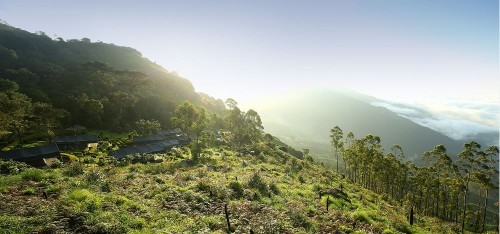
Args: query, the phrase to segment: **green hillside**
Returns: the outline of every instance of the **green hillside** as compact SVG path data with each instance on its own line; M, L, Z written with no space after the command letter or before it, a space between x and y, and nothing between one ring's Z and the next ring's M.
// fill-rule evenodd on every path
M35 34L18 29L5 24L0 24L0 78L16 82L20 87L19 92L25 94L34 102L45 102L68 112L63 121L64 126L70 126L76 124L92 128L100 128L123 131L127 131L134 127L134 122L140 119L156 119L166 128L170 125L169 120L176 105L186 100L197 105L203 106L213 113L220 113L225 108L221 100L216 100L206 95L200 95L196 93L192 84L188 80L170 72L145 58L136 49L99 42L91 42L86 38L79 40L52 39L41 32Z
M10 164L10 168L21 168L20 172L1 176L0 189L0 233L58 232L103 233L225 233L227 229L224 207L227 203L231 230L236 233L248 233L252 230L257 233L452 233L459 227L433 218L418 216L415 224L411 228L405 216L409 211L390 199L350 183L323 166L298 159L272 145L259 144L260 155L244 154L223 146L206 150L198 163L194 163L188 150L175 150L165 155L158 155L162 162L144 163L67 164L61 168L27 169ZM329 198L328 212L326 203Z
M196 93L191 83L144 58L135 49L87 40L54 40L41 33L34 34L0 23L0 144L2 149L0 161L0 233L332 233L424 233L493 232L498 225L498 205L498 197L492 197L497 191L498 146L484 147L473 141L461 147L442 135L412 123L384 109L371 106L357 99L330 93L317 93L315 97L286 99L290 102L270 108L280 114L270 115L264 110L263 118L253 109L241 110L235 100L227 99L225 103L202 93ZM83 134L98 138L98 144L54 148L61 157L48 163L42 167L33 167L23 163L7 160L5 151L49 144L55 136ZM138 137L156 137L161 130L177 128L170 145L154 153L126 153L129 147L152 148L137 141ZM340 167L319 160L313 146L325 144L317 139L327 138L336 124L335 159L343 162ZM283 131L292 131L299 147L290 147L289 137L283 140L264 131L263 121L272 121L280 125ZM22 154L13 158L20 161L29 157ZM407 158L426 162L422 166ZM115 156L120 149L124 158ZM269 104L276 104L281 100L270 100ZM336 123L349 118L352 122ZM164 136L156 144L168 140ZM352 111L347 113L333 107Z
M463 144L431 129L421 126L384 108L370 105L375 99L358 94L326 90L317 89L286 94L255 106L264 119L264 125L269 132L281 138L286 142L298 148L305 148L308 144L313 153L319 155L325 160L331 158L329 132L334 126L338 126L347 133L352 131L357 138L371 133L381 137L384 149L389 150L395 143L402 147L407 158L418 161L424 152L434 147L437 143L445 145L452 154L460 152Z

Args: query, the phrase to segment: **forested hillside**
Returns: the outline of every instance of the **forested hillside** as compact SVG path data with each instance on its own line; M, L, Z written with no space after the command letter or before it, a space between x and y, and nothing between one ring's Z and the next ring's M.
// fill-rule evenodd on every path
M276 98L256 105L256 109L262 116L264 120L264 125L269 132L281 138L286 142L296 147L309 147L311 151L322 156L323 160L328 160L331 153L329 138L329 131L335 124L347 132L353 132L355 136L362 137L368 134L374 134L382 138L382 147L388 151L394 144L398 144L404 149L407 159L419 161L422 154L433 147L438 143L446 146L449 152L455 155L461 151L463 143L452 139L440 133L426 127L421 126L384 108L370 105L376 99L359 94L320 89L315 89L286 94Z
M165 127L171 126L169 121L176 105L187 99L192 103L206 107L210 112L219 113L225 108L222 101L213 99L207 95L200 95L196 93L193 86L188 80L168 71L145 58L135 49L99 42L92 42L87 38L76 40L52 39L41 32L34 34L0 23L0 79L6 79L17 83L20 89L15 91L25 95L31 100L14 95L10 95L7 99L21 98L28 103L45 103L65 113L63 118L59 121L65 126L70 126L76 124L91 128L98 128L123 131L129 130L134 126L134 122L140 119L153 119L158 121ZM62 112L58 112L59 118Z

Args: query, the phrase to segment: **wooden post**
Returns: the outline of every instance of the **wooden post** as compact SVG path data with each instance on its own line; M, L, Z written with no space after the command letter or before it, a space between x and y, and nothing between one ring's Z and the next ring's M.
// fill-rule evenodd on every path
M228 228L227 233L231 233L230 223L228 210L227 209L227 204L225 204L224 208L226 220L227 222L227 226Z
M328 213L329 210L329 195L326 200L326 209Z

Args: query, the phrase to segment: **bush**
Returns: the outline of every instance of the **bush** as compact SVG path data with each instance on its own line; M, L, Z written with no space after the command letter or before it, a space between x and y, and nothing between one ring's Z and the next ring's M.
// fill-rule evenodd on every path
M85 175L85 176L84 180L89 184L96 184L100 182L102 180L103 176L99 171L93 170L89 172Z
M304 214L303 214L298 210L295 211L290 213L290 220L293 226L297 228L303 227L306 231L307 230L311 229L312 225L312 224Z
M305 183L305 180L303 176L301 174L300 176L299 174L298 179L300 183Z
M21 192L25 195L32 195L36 193L36 192L35 188L27 188Z
M352 219L364 222L371 224L375 223L374 222L367 212L363 211L356 211L351 215Z
M203 179L199 180L196 186L196 188L200 191L209 192L210 190L210 185L208 180L206 179Z
M147 164L145 167L144 171L147 173L155 175L156 174L164 174L168 172L169 172L169 167L167 164L163 163L159 163L157 164Z
M257 172L251 176L251 177L248 183L248 185L250 188L254 188L259 190L259 192L263 194L266 193L267 193L267 186L265 182L262 179L259 173Z
M234 181L229 183L229 187L232 191L233 192L232 195L233 197L238 199L242 197L244 192L242 185L238 182L236 181Z
M16 174L21 172L31 167L28 166L28 165L22 162L18 162L10 160L6 161L0 159L0 174Z
M73 162L71 163L66 165L66 166L63 171L63 174L67 176L75 176L82 175L84 172L84 167L86 167L82 164L77 162Z
M68 195L69 199L76 201L79 205L76 207L82 208L87 211L92 212L101 208L101 199L95 194L94 194L88 190L84 189L77 189L75 190Z
M275 183L271 183L270 185L269 183L269 189L273 194L278 195L280 194L280 191L278 187Z
M104 181L106 182L103 182L100 186L101 191L104 192L111 192L112 188L112 186L110 182L108 181Z
M43 170L37 169L30 169L23 171L21 174L21 178L24 180L36 181L37 182L41 181L46 178L46 176Z
M398 231L403 233L410 234L414 232L411 229L411 228L408 223L407 223L403 221L399 221L399 220L393 223L393 227Z

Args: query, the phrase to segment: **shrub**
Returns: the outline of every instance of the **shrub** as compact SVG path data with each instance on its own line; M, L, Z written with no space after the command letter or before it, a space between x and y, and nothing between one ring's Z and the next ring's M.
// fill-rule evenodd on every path
M99 233L114 234L118 234L127 233L127 229L121 222L105 223L100 222L94 225L93 225L90 231L90 233Z
M398 231L404 233L409 234L413 233L409 224L404 221L400 220L394 222L392 226Z
M81 163L76 162L72 162L72 163L66 165L66 166L63 171L63 174L67 176L75 176L82 175L84 172L84 168L85 166Z
M291 212L289 216L291 222L294 227L298 228L302 227L307 230L311 229L312 225L312 224L304 214L303 214L298 210Z
M112 186L110 182L108 181L104 181L106 182L103 182L100 186L101 191L104 192L111 192L112 188Z
M305 183L305 180L302 175L300 175L299 174L298 179L300 183Z
M61 186L58 184L52 184L54 185L49 185L46 190L46 193L51 194L57 193L61 190Z
M10 160L6 161L0 159L0 174L16 174L21 172L31 167L28 166L28 165L22 162L18 162Z
M236 181L234 181L229 183L229 187L232 191L233 192L232 195L233 197L238 199L242 197L244 192L242 185L238 182Z
M210 185L208 180L206 179L202 179L200 180L199 180L196 186L196 187L199 191L203 191L206 192L210 191Z
M94 194L88 190L84 189L77 189L75 190L68 195L69 199L73 200L78 202L78 207L82 208L87 211L92 212L98 209L100 209L101 205L101 199L95 194Z
M266 193L267 191L267 186L265 182L263 180L258 172L255 172L251 177L248 183L248 185L250 188L254 188L259 190L260 193Z
M371 224L375 223L366 211L356 211L351 215L352 219L364 222Z
M93 195L89 190L85 189L77 189L75 190L69 194L69 198L76 201L82 201Z
M18 184L21 182L21 178L19 176L9 175L7 176L2 176L0 180L0 193L5 192L6 192L9 187L12 187Z
M21 178L24 180L36 181L37 182L41 181L46 178L46 176L43 170L37 169L30 169L23 171L21 174Z
M35 188L27 188L25 189L21 192L25 195L32 195L36 193L36 192Z
M167 164L163 163L160 163L156 164L147 164L145 167L144 171L147 173L155 175L156 174L163 174L169 172L169 167Z
M278 187L275 183L271 183L270 185L269 183L269 189L273 194L278 195L280 194L280 191Z
M84 181L85 180L88 184L94 184L98 183L102 180L103 176L99 171L93 170L89 172L85 175Z

